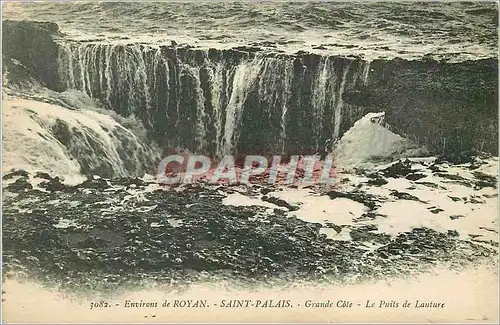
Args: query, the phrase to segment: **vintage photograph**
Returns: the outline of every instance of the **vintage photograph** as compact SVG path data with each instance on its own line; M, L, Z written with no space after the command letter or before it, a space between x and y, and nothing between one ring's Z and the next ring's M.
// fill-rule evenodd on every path
M498 321L498 2L246 1L203 1L121 2L87 1L4 1L2 5L2 321L8 323L59 322L181 323L198 322L438 322L494 323Z

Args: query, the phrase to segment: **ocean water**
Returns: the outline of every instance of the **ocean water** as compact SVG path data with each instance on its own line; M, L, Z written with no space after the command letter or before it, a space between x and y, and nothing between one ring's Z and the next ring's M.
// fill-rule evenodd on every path
M68 38L95 41L165 43L173 41L179 44L186 43L192 46L224 48L239 46L256 46L270 50L292 52L303 50L323 54L360 55L367 59L400 57L417 58L425 55L446 60L462 60L489 57L496 57L497 45L498 5L494 2L466 2L362 3L315 1L216 1L171 1L167 2L95 2L62 3L58 2L3 3L3 19L50 21L56 22Z

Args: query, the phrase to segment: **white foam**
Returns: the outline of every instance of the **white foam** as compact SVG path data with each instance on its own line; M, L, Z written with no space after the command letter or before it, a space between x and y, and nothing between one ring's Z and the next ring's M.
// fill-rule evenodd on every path
M103 162L112 165L114 176L130 176L131 170L127 169L124 162L119 153L124 150L121 141L111 133L116 130L130 142L135 144L135 148L142 149L142 156L146 152L145 147L135 135L121 125L110 116L86 109L78 110L67 109L60 106L33 100L23 99L4 95L3 104L3 160L2 173L4 174L14 169L23 169L30 172L44 171L50 174L64 177L66 181L70 179L83 180L80 165L78 158L85 157L91 168L97 168ZM70 148L58 141L50 129L56 124L58 119L67 126L71 141ZM141 157L140 150L136 152L127 152L127 156L136 161L143 161L152 157ZM90 143L89 138L106 154L97 153ZM74 136L75 130L84 134L84 136ZM141 167L137 164L137 174ZM75 158L75 152L80 156Z
M353 225L355 219L360 217L367 209L363 204L344 198L340 198L333 200L327 196L315 194L306 189L283 188L283 190L269 193L269 196L280 198L291 204L299 207L297 211L289 212L289 216L294 216L304 221L314 223L318 223L325 227L320 228L320 233L326 234L328 238L335 240L350 240L350 230L344 227L339 234L333 229L327 227L328 222L340 226ZM233 193L223 200L223 204L238 206L249 206L254 205L259 206L263 206L271 208L286 209L264 201L257 197L253 198L237 193Z
M228 195L228 196L224 198L222 203L225 205L240 206L259 206L271 208L279 208L284 209L271 203L264 201L259 198L255 197L249 197L245 195L243 195L239 193L233 193Z
M425 227L440 232L457 231L460 238L467 240L471 239L498 242L498 203L497 190L491 187L486 187L478 190L464 184L446 182L450 181L433 173L422 164L433 160L429 159L411 159L415 169L427 176L417 181L412 181L405 178L387 178L388 183L381 186L373 186L366 184L367 178L349 174L342 175L349 181L342 183L341 192L348 192L361 186L361 190L380 198L380 208L374 210L375 219L364 219L360 218L369 209L362 204L346 198L337 198L333 200L328 195L319 195L306 188L284 188L280 191L271 192L267 196L274 196L300 208L296 211L290 211L287 215L296 217L307 222L318 223L323 226L320 230L320 234L326 234L328 238L336 240L351 240L350 231L358 226L373 225L377 226L375 233L387 234L394 237L404 232L409 232L416 228ZM485 172L493 176L499 175L496 168L498 158L492 158L479 168L473 171L469 170L467 166L439 166L446 173L459 175L472 182L476 179L471 172L478 171ZM257 197L249 197L241 193L229 195L223 202L227 205L256 205L274 208L278 207ZM404 192L416 197L421 201L403 200L391 195L395 191ZM342 227L341 232L327 227L329 223ZM418 182L427 182L435 184L438 188L429 187ZM388 167L384 164L376 168ZM455 201L450 197L459 197ZM476 203L470 202L473 197Z
M18 100L4 99L3 104L3 139L2 173L4 174L12 169L22 169L33 172L38 171L45 171L51 174L74 178L81 177L80 172L80 166L76 160L72 159L65 149L52 135L47 128L36 121L31 116L39 112L43 115L50 114L50 105L43 103L33 102L29 102L25 100ZM49 112L43 112L45 107L49 107Z

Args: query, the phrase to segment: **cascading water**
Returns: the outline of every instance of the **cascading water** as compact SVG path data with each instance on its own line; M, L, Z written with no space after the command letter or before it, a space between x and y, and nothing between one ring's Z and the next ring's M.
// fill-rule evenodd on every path
M86 92L89 96L100 99L107 107L125 116L134 115L141 119L150 132L162 146L183 147L196 152L214 155L222 155L237 152L278 151L299 151L305 148L323 149L326 140L339 138L344 117L344 104L342 96L345 91L365 86L368 81L370 64L363 61L330 56L297 56L263 52L255 54L233 50L228 51L192 49L173 46L125 45L61 41L59 53L59 76L65 89L75 88Z

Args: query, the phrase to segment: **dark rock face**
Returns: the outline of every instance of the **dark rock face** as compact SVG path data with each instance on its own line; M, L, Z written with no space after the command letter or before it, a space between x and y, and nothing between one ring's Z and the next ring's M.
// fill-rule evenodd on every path
M51 88L58 90L60 89L58 74L58 65L57 61L58 55L58 47L52 37L60 32L57 24L49 22L17 21L11 21L7 20L3 21L2 40L3 55L5 55L16 59L26 67L32 70L33 75L37 76L40 80Z
M308 151L325 152L328 142L337 139L368 111L386 111L386 123L396 132L409 137L439 153L454 154L472 149L498 154L497 120L498 92L497 59L490 59L453 63L429 60L409 61L403 59L364 61L354 57L319 56L301 51L293 55L267 52L256 47L225 50L199 50L189 46L167 45L158 48L142 44L127 44L116 46L95 42L79 43L66 40L59 45L51 38L58 33L57 25L50 23L5 21L3 28L4 54L18 60L51 89L58 90L73 88L84 91L90 96L101 100L103 104L125 116L134 114L140 118L153 138L162 146L172 148L182 147L200 153L212 155L243 153L250 154L280 153L298 154Z
M406 177L407 179L415 181L426 177L426 175L419 173L411 173L413 174L408 174Z
M436 161L436 163L440 163L445 162L453 164L471 164L470 168L473 169L480 167L483 163L483 160L491 157L491 154L485 153L487 152L482 152L476 149L471 149L467 150L452 152L447 152L440 155Z
M80 89L97 98L110 108L125 116L132 114L139 117L155 139L164 147L173 148L181 147L191 151L211 155L244 153L249 154L281 153L298 154L308 151L324 151L326 142L338 137L363 115L363 111L352 108L342 100L345 90L361 88L366 80L369 63L362 60L304 54L290 55L264 52L246 52L242 49L220 50L201 50L188 47L168 46L155 47L141 44L111 46L107 44L69 42L61 46L61 80L69 88ZM81 78L82 67L89 77ZM84 67L78 65L83 61Z
M390 61L372 61L371 68L375 70L371 75L370 86L359 93L355 93L350 96L345 96L345 100L354 104L373 108L377 107L386 112L386 120L395 132L406 135L422 144L426 144L439 153L456 154L472 149L498 154L498 60L489 59L456 63L437 62L432 60L408 61L398 59Z
M22 176L22 177L26 178L30 175L29 174L27 171L23 170L16 170L14 171L6 174L1 178L4 180L6 180L11 179L18 176Z
M14 182L8 185L7 188L9 190L13 192L22 192L26 190L30 190L34 187L24 178L19 178Z

